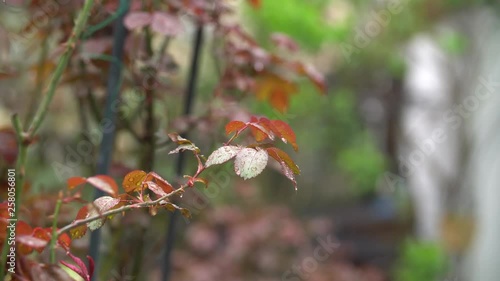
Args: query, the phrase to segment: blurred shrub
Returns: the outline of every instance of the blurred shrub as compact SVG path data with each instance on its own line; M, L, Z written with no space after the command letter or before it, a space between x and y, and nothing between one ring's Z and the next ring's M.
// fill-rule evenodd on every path
M376 182L379 177L385 170L385 159L381 152L375 146L368 134L366 137L361 137L360 141L353 141L351 146L341 151L338 160L339 167L347 174L348 174L355 189L355 192L360 193L372 192L376 186Z
M442 275L446 265L446 258L444 253L440 247L436 243L428 242L407 241L404 246L403 249L399 264L395 272L395 281L432 281L437 280Z

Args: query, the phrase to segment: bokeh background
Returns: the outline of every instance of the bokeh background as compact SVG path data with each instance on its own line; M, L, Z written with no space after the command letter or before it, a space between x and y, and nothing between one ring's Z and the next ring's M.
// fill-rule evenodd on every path
M193 115L181 117L184 86L188 72L195 28L189 20L183 20L184 31L170 41L160 73L155 112L157 145L154 160L154 170L168 179L175 179L175 156L167 154L174 146L165 135L169 132L190 130L190 137L206 154L227 140L223 133L224 121L258 115L285 121L296 131L299 153L287 150L301 168L297 192L275 165L255 179L245 181L235 176L229 163L209 175L212 183L208 189L198 188L189 192L178 204L192 210L192 220L179 219L176 230L177 237L172 256L171 280L210 281L216 280L405 281L497 281L499 276L500 230L500 146L500 110L500 16L497 1L451 0L308 0L261 0L257 8L250 5L259 1L226 1L235 12L227 20L239 22L266 50L282 52L268 39L276 33L285 34L294 40L301 50L283 55L312 64L324 75L328 91L322 96L308 79L296 80L298 90L290 96L289 108L281 110L264 100L237 91L234 99L216 99L213 94L220 77L220 43L210 27L206 27ZM78 77L79 60L73 60L59 87L36 143L29 149L27 171L28 186L24 195L23 208L33 225L48 225L57 191L65 188L65 178L94 175L99 143L98 123L92 115L104 105L107 70L106 60L92 55L110 52L112 32L105 32L77 50L92 76ZM12 114L17 113L25 120L29 119L57 62L60 43L80 2L55 6L68 15L49 18L27 41L15 37L37 10L8 2L0 5L0 161L2 171L13 165L16 155L10 120ZM152 217L142 212L132 212L121 218L114 218L103 231L101 280L160 280L166 227L171 215L165 212ZM116 137L111 173L119 183L126 172L141 166L142 143L135 141L130 129L142 132L142 123L120 124ZM121 93L123 111L141 115L142 96L125 88ZM128 79L147 62L138 54L130 57L125 75ZM87 253L88 236L73 243L73 248L82 255ZM70 222L78 209L65 205L60 220ZM324 260L315 254L327 241L335 241ZM153 49L161 48L161 36L153 34ZM97 138L93 146L79 147L82 140ZM186 174L196 168L194 161L187 159ZM134 44L129 42L126 51L134 55Z

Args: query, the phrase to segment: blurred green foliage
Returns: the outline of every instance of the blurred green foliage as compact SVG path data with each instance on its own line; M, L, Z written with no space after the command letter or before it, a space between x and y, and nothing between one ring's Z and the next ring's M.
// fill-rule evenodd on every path
M324 42L339 42L344 40L348 37L350 27L347 20L344 24L334 25L328 25L325 19L325 10L331 1L325 0L314 0L310 1L296 0L287 0L286 4L280 1L262 1L262 7L259 9L246 8L245 13L256 31L257 37L260 41L264 43L268 42L269 35L275 32L280 32L288 35L299 42L301 46L310 50L317 50Z
M374 191L378 177L385 171L385 161L384 157L371 140L368 134L364 138L361 133L361 139L352 142L350 146L340 152L338 159L338 164L340 168L350 176L352 184L358 192L362 193Z
M444 272L446 265L446 257L442 249L437 244L430 242L418 242L409 240L405 243L400 261L395 272L395 281L437 281Z

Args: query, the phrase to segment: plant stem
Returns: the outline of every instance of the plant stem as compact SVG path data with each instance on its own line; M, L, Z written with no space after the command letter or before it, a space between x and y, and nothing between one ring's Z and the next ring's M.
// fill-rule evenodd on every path
M17 114L12 115L12 121L15 132L18 145L19 148L16 165L16 183L15 196L14 217L12 218L15 225L17 222L17 215L20 203L20 197L22 188L24 185L24 165L26 158L27 146L23 144L25 141L23 137L22 128L21 123ZM2 248L1 255L0 280L3 280L5 276L5 271L7 258L7 254L9 247L8 243L4 243ZM7 230L7 237L10 237L11 231L15 231L15 229L9 228Z
M27 150L30 141L34 136L42 124L47 112L49 106L55 93L56 88L74 50L77 42L85 26L90 15L91 10L94 0L86 0L82 9L77 18L71 35L65 44L66 48L58 63L49 83L49 86L41 103L33 119L28 127L28 132L24 133L22 129L22 125L17 115L12 116L13 127L16 131L17 141L19 150L16 165L16 183L17 187L15 193L15 219L17 219L17 212L21 203L21 194L24 184L25 167ZM5 279L5 267L8 243L4 243L1 259L0 268L0 280Z
M36 109L36 105L38 104L40 96L41 96L44 85L44 78L46 71L50 71L46 67L46 61L48 53L48 40L49 36L44 36L42 43L42 46L39 60L37 70L35 89L33 91L33 96L29 99L29 103L27 112L25 120L25 125L24 130L28 129L27 125L30 123L28 123L34 115Z
M76 20L74 28L71 35L65 45L65 50L58 63L49 83L49 85L45 95L38 109L28 130L30 137L32 137L40 127L44 119L56 90L57 86L64 71L67 66L81 34L85 27L94 1L92 0L86 0L83 7Z
M49 246L50 252L50 262L51 264L55 264L56 260L55 259L55 252L57 237L57 223L61 205L62 203L62 194L60 193L57 201L56 204L53 217L52 232L51 238Z
M79 220L75 220L70 224L58 230L57 233L56 238L64 233L69 231L72 229L96 220L133 209L144 208L163 204L162 200L163 201L173 196L183 192L187 185L184 185L179 188L153 201L151 201L135 204L123 206L119 208L107 211L95 216ZM176 209L183 209L176 205L172 204Z

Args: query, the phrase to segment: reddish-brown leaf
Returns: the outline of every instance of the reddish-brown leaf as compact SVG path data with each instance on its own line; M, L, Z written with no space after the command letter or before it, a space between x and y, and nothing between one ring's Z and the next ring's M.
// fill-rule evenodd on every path
M51 237L50 232L51 234L51 228L45 229L40 227L36 227L33 229L32 236L33 236L40 239L47 240L45 241L50 241Z
M188 175L184 175L184 178L188 178L188 183L192 186L197 182L202 183L204 184L207 189L209 184L208 180L204 178L198 177L193 178L193 177Z
M259 127L264 129L264 131L261 129L256 129L252 127L252 133L257 141L262 141L268 138L272 140L274 140L275 135L276 136L281 136L280 132L273 124L268 118L262 117L258 119L258 122L256 117L252 116L251 121L252 123L256 123L260 126Z
M86 183L86 178L82 177L72 177L67 180L67 185L69 189L72 189L81 184Z
M22 248L21 252L28 251L29 254L30 253L35 249L40 252L44 249L47 244L48 241L35 237L31 235L19 235L21 236L16 236L16 242L20 244L18 248ZM26 254L28 253L23 253Z
M7 164L11 164L15 163L17 156L18 151L16 138L15 131L11 128L4 128L0 129L0 158L3 158Z
M252 7L256 8L256 9L260 8L261 4L261 0L248 0L248 1Z
M166 180L156 173L154 172L149 173L153 176L153 181L161 187L164 192L168 194L169 193L173 191L174 191L174 189L172 185Z
M287 142L291 144L295 151L298 151L298 146L296 142L296 136L294 132L290 126L286 123L284 121L278 120L272 120L271 122L280 134L280 136L283 141L283 142L287 143Z
M84 183L88 183L100 190L113 196L116 196L118 193L118 187L116 183L112 177L105 175L99 175L87 178L81 177L72 177L67 180L68 189L72 189L79 185Z
M174 36L182 32L184 28L178 16L167 13L161 12L154 12L151 24L151 29L154 31L167 36Z
M70 235L72 239L76 239L80 238L84 236L87 230L87 227L84 223L83 225L77 227L70 230ZM87 217L88 213L88 205L84 206L79 210L75 219L75 221L84 219Z
M112 177L105 175L98 175L91 177L87 178L87 182L106 193L112 195L114 198L118 193L118 187L115 181Z
M268 138L271 140L274 140L274 137L273 128L270 128L270 124L266 124L266 118L257 119L257 117L253 116L252 115L251 120L248 124L250 127L252 134L256 140L256 141L260 142Z
M47 230L40 227L37 227L33 229L32 237L33 235L33 237L49 242L51 238L50 232L51 234L51 229ZM37 247L39 248L34 248L37 252L41 253L43 251L44 247Z
M273 136L269 134L269 133L265 128L258 124L256 123L252 123L254 124L250 124L250 128L253 136L257 142L259 142L263 141L268 138Z
M30 236L31 237L33 230L26 222L22 221L18 221L16 224L16 230L15 228L16 236L16 240L20 237L26 236ZM19 243L17 250L18 251L23 255L25 255L29 254L33 251L32 247L28 245L23 243Z
M150 24L152 20L152 16L150 13L144 12L131 12L125 17L124 22L125 27L130 30L138 28L141 28Z
M168 135L171 140L176 143L180 145L185 144L194 144L191 141L180 136L179 134L175 133L169 133Z
M275 147L271 147L266 149L271 157L275 159L277 161L281 163L282 161L293 173L294 174L298 175L300 174L300 170L299 168L287 153Z
M32 227L25 222L23 221L18 221L16 224L16 230L15 228L16 235L31 235L33 231Z
M311 65L305 65L302 63L296 63L292 66L298 74L306 76L316 87L322 94L326 94L327 91L325 81L323 75L319 72Z
M270 156L276 160L281 166L282 172L294 185L294 187L297 191L297 183L295 178L295 174L296 175L300 174L300 171L298 167L290 157L283 151L279 149L274 147L271 147L266 149L269 155Z
M256 78L255 91L256 95L259 100L266 100L275 108L281 112L285 112L288 108L289 104L289 97L293 94L295 94L298 90L297 86L292 82L285 79L275 74L271 73L263 73L257 80Z
M59 245L61 245L65 250L69 250L71 243L71 238L67 233L63 233L58 237L58 241Z
M125 191L125 192L129 193L137 191L140 191L142 188L142 184L147 174L145 171L139 170L134 170L126 175L124 178L122 185Z
M161 197L167 194L162 188L162 187L157 184L156 183L151 181L144 182L147 186L149 190L150 190L157 195Z
M247 127L246 123L245 123L241 121L230 121L225 127L226 134L228 135L233 132L235 132L238 134L245 128Z

